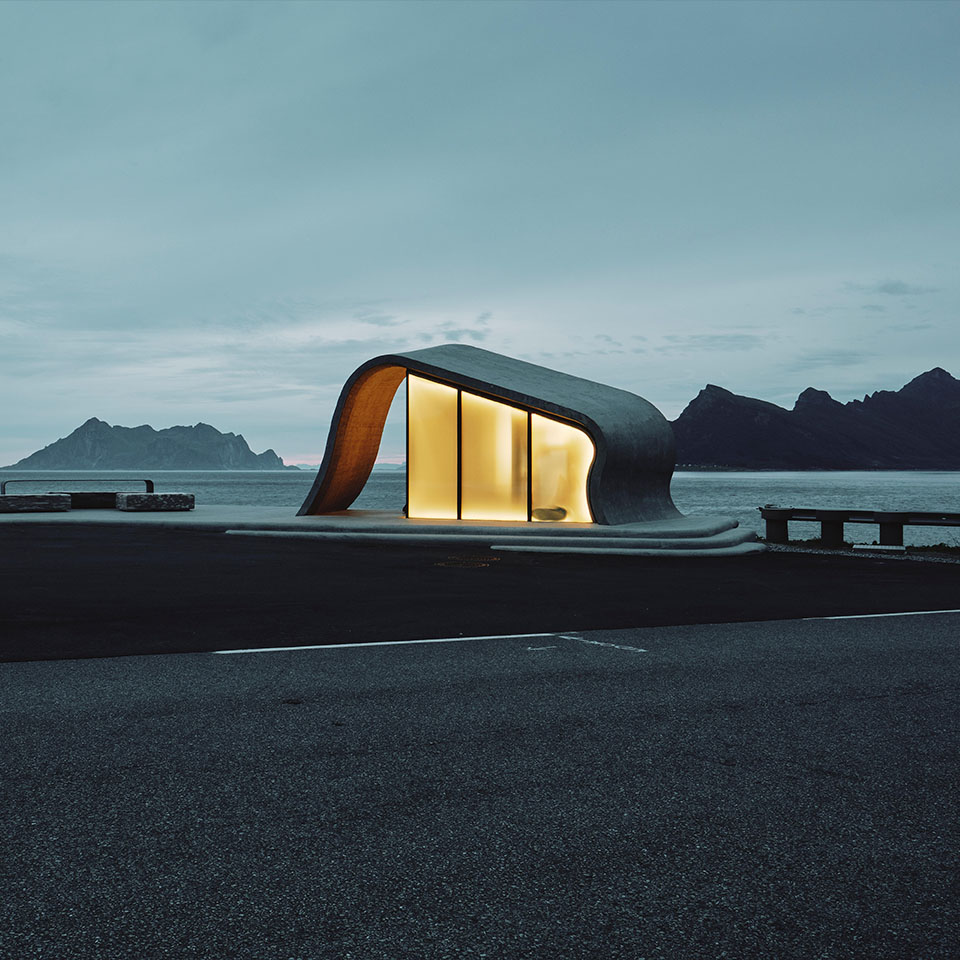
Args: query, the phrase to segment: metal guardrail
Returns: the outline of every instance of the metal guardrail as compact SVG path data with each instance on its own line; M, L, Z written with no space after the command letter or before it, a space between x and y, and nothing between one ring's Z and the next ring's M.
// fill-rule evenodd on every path
M146 488L145 493L154 493L154 483L151 479L139 478L57 478L13 478L0 481L0 495L6 494L6 488L9 483L79 483L99 482L124 483L136 483L143 482ZM71 491L61 491L66 493Z
M819 522L821 526L821 539L825 546L840 546L843 542L843 523L869 523L879 525L879 544L889 546L903 546L903 525L938 526L960 526L960 513L954 513L904 510L898 511L801 508L767 505L758 508L766 525L766 541L773 543L788 543L788 521Z

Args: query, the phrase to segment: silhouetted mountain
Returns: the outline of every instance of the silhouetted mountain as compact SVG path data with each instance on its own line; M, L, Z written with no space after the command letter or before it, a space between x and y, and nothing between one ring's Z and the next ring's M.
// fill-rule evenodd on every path
M673 423L677 446L677 466L749 469L937 469L960 470L960 382L938 367L915 378L898 391L879 391L860 399L841 404L824 391L807 387L789 411L772 403L736 395L715 385L707 385Z
M274 470L285 469L283 462L271 448L260 454L253 454L242 435L224 434L208 424L199 423L194 426L175 426L158 431L147 425L131 428L111 425L94 417L88 420L65 438L60 439L12 465L13 468L47 470L148 470Z

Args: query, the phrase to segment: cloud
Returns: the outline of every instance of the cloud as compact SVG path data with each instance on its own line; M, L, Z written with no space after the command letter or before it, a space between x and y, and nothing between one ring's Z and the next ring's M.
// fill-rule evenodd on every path
M786 369L792 372L799 372L813 370L823 367L844 367L855 366L875 356L874 352L840 349L805 354L801 355L787 365Z
M730 351L756 349L764 346L769 338L755 334L735 333L733 334L711 334L667 335L663 339L667 342L654 348L658 353L678 353L708 351Z
M842 286L845 291L851 292L886 295L891 296L917 296L937 292L937 288L918 285L897 280L873 284L859 284L848 282Z
M886 308L883 306L875 304L863 304L860 309L868 312L879 313L885 312Z
M461 342L468 339L471 339L476 342L483 342L488 335L488 331L480 330L473 328L457 328L450 326L443 326L441 330L445 339L455 342Z
M596 358L613 357L627 354L628 350L618 347L612 347L608 346L596 347L587 346L583 348L571 349L560 349L560 344L556 343L556 349L548 350L538 350L534 352L518 353L518 357L540 365L554 366L561 371L591 378L595 377L602 380L604 374L591 374L588 368L584 369L584 362L588 363Z
M486 341L491 335L492 331L489 324L492 314L488 310L478 315L474 325L457 325L452 321L443 322L436 329L436 333L422 333L418 336L422 342L432 342L438 339L443 341L462 342L469 340L478 343Z
M933 328L936 325L929 320L925 320L909 321L905 320L903 321L890 324L882 328L884 331L909 332L917 332Z
M372 325L382 327L390 327L400 325L408 321L388 314L379 314L375 313L367 314L358 313L354 314L354 318L364 324Z
M888 295L899 296L909 296L920 295L928 293L936 292L936 288L908 284L901 281L896 281L880 284L877 288L877 292Z
M483 328L471 327L455 327L451 324L444 324L438 329L441 335L441 339L454 342L462 342L469 339L479 343L487 339L489 335L489 331Z

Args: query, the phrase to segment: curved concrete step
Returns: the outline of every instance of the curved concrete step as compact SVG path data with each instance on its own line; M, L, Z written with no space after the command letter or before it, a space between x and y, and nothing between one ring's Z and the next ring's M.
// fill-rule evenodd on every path
M711 536L670 538L586 537L567 538L555 537L498 537L493 540L492 546L528 547L574 549L624 550L629 549L644 549L685 551L689 550L722 548L756 540L755 533L738 528L734 528Z
M651 557L674 557L678 558L699 557L731 557L751 555L766 552L766 545L757 541L732 544L727 546L705 547L681 550L647 546L631 548L616 544L603 547L584 547L577 545L562 546L558 544L549 546L511 545L492 545L491 550L498 552L528 552L614 556Z
M644 556L680 555L687 556L729 556L763 552L765 546L757 541L754 532L737 527L734 521L712 535L669 537L662 534L658 537L628 537L621 531L614 535L597 535L608 528L591 525L592 536L562 536L557 530L548 536L519 532L514 528L498 527L447 529L440 533L429 527L387 527L375 530L358 530L349 524L339 524L336 529L268 529L234 528L226 530L226 534L315 540L323 542L365 543L370 544L404 542L446 546L467 545L501 551L516 551Z
M491 535L530 538L582 538L671 539L708 537L737 527L737 520L723 517L678 516L670 520L612 525L554 522L447 520L409 519L396 514L377 511L345 511L338 514L297 518L288 528L321 532L386 533L405 536L420 535L463 537Z

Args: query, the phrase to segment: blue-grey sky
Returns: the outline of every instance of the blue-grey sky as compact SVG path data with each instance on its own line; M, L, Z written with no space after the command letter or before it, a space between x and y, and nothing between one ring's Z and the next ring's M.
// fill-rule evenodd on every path
M878 388L894 388L937 364L960 376L960 4L953 2L770 3L438 2L8 2L0 7L0 464L13 462L93 416L124 425L207 422L244 435L256 451L272 445L289 463L318 461L339 387L357 364L379 353L452 341L474 344L633 390L674 418L707 381L788 406L808 384L846 400ZM382 453L402 455L402 432L391 430Z

